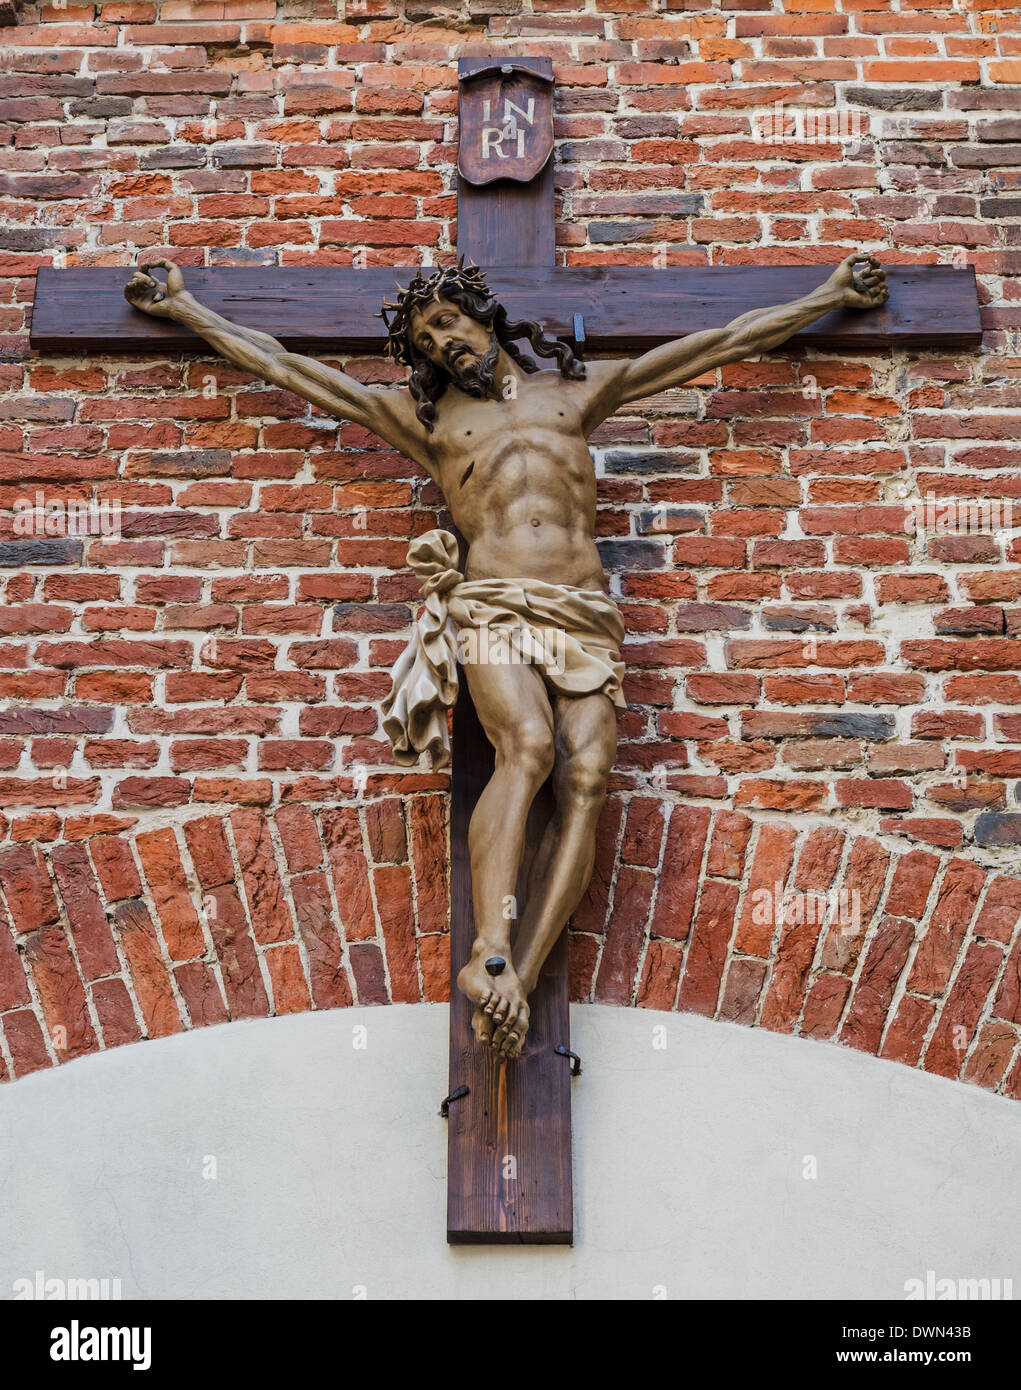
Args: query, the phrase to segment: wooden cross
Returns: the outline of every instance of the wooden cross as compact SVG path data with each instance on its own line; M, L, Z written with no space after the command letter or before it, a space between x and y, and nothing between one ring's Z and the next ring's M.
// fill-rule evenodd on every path
M697 330L720 327L742 312L805 296L826 277L823 267L555 268L551 59L461 59L458 250L483 267L511 318L541 318L548 334L570 339L578 351L638 352ZM475 1044L469 1025L471 1006L453 985L475 939L467 842L472 809L493 768L492 753L463 682L454 715L451 797L451 978L447 1233L451 1243L519 1242L570 1243L573 1238L567 932L552 950L533 998L528 1048L523 1058L507 1064ZM393 282L392 269L313 268L188 269L188 288L213 310L280 339L288 349L317 353L379 352L386 341L377 313ZM830 313L791 339L792 343L853 349L901 346L935 349L977 346L981 339L974 271L933 266L886 267L892 297L880 311ZM124 268L40 271L30 343L41 352L100 351L209 352L205 343L179 324L136 313L123 298ZM537 797L529 824L523 875L551 809L549 787Z

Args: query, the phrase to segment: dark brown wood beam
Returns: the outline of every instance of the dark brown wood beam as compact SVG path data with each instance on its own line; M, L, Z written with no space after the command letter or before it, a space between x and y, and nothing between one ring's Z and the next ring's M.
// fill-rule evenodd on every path
M451 821L451 959L449 1093L468 1087L449 1107L447 1234L448 1243L572 1244L573 1234L573 1191L571 1141L571 1068L569 1058L554 1051L556 1047L570 1048L567 933L566 928L547 959L530 1003L530 1029L524 1053L516 1062L502 1062L475 1041L471 1028L472 1006L456 987L457 972L468 960L475 935L467 830L474 807L493 770L494 756L463 681L454 713L452 736ZM525 856L517 885L518 902L523 902L530 863L554 808L551 784L547 783L534 800L527 827Z
M456 987L457 973L468 960L475 937L468 828L477 800L494 769L494 755L463 678L453 714L451 788L450 1092L466 1091L449 1109L447 1237L451 1244L504 1243L572 1243L573 1221L570 1068L568 1059L553 1049L570 1047L567 929L550 952L530 1001L530 1031L522 1057L505 1063L475 1042L470 1023L472 1006ZM554 198L550 164L528 184L503 181L478 188L458 177L458 242L480 265L499 257L520 267L528 266L527 277L548 273L554 257ZM549 780L533 801L526 830L524 857L516 887L517 902L524 903L529 865L555 807ZM518 60L543 75L553 75L550 58ZM462 77L483 60L462 60L458 67Z
M503 266L491 269L490 282L513 318L538 317L551 335L572 339L575 314L583 315L587 351L637 352L699 330L720 327L743 312L800 298L820 286L831 268L819 266L676 268ZM229 318L279 338L289 349L315 353L378 352L386 339L378 313L384 296L393 300L396 280L406 285L418 267L369 269L224 267L185 269L188 288L209 307ZM981 330L974 270L932 266L887 267L892 297L883 309L869 312L839 311L827 315L792 339L793 344L854 350L897 347L962 348L979 346ZM175 323L150 318L130 307L122 293L131 271L126 268L40 269L30 340L33 348L43 353L210 352L201 339Z

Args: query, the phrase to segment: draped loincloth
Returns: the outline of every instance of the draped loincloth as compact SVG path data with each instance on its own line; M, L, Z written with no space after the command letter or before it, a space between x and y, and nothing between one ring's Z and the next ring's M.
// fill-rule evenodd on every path
M485 579L466 581L457 568L457 539L448 531L436 529L412 541L408 551L408 565L422 579L423 606L411 639L394 666L391 692L383 703L383 724L398 764L412 765L427 748L435 769L446 767L451 756L446 712L454 705L458 688L458 660L479 664L534 664L553 688L571 696L602 692L618 707L627 707L620 688L625 668L619 654L625 626L615 603L602 591L527 579Z

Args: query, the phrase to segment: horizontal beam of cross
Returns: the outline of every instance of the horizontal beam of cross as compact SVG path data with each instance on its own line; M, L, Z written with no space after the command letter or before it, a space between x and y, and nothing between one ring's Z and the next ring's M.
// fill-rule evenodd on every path
M819 286L830 271L822 266L675 268L616 266L494 268L489 280L512 318L539 318L551 336L573 339L577 314L582 314L587 351L640 351L699 330L720 327L742 313L803 297ZM383 298L394 299L395 280L407 285L416 268L224 267L186 269L187 286L203 303L225 317L277 337L291 350L311 352L379 352L386 338L378 313ZM854 350L891 347L956 348L977 346L982 340L974 270L932 266L887 267L892 297L881 310L831 312L791 340L795 344ZM40 269L30 345L41 352L208 352L202 340L176 323L147 317L130 306L122 295L129 268Z

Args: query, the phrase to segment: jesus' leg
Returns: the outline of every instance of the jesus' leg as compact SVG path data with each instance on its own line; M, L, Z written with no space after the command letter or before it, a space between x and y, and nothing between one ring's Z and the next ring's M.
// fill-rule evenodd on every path
M495 772L478 800L470 822L469 837L476 939L469 962L459 973L458 986L477 1006L472 1022L478 1040L490 1043L496 1028L512 1023L523 1038L528 1022L527 994L516 973L510 951L510 930L515 917L514 895L523 854L527 817L535 795L549 774L554 762L553 713L544 683L536 669L529 665L469 664L464 668L475 707L495 754Z
M536 855L529 877L528 896L514 949L515 966L526 996L532 992L545 959L588 886L594 862L596 825L605 800L606 784L616 753L616 712L611 700L603 694L573 697L557 694L554 698L555 724L555 751L554 784L556 808ZM493 1047L507 1057L520 1055L521 1040L512 1017L494 1031Z

